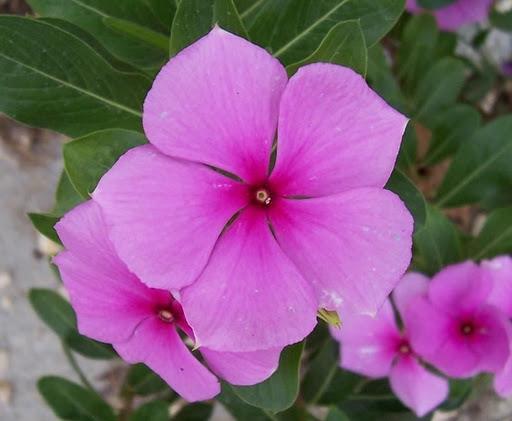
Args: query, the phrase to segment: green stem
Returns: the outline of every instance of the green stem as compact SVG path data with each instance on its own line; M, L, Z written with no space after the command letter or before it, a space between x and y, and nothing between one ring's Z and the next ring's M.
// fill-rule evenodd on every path
M63 351L69 363L78 376L81 382L86 388L90 390L96 394L98 394L81 369L78 363L67 344L62 342Z

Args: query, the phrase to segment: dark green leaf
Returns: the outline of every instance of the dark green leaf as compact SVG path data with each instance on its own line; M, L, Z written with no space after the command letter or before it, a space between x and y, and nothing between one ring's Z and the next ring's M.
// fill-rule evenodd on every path
M303 379L302 384L301 394L306 402L314 404L320 401L325 392L327 391L335 375L339 369L339 344L333 340L329 339L311 362Z
M184 0L179 3L172 27L170 41L170 55L172 56L198 39L207 33L217 24L224 29L231 32L246 38L248 37L245 27L232 0Z
M55 242L59 244L60 240L54 228L55 224L59 221L60 217L52 214L38 213L29 213L28 215L32 223L36 230L46 237Z
M56 292L48 289L31 289L29 293L29 298L32 306L40 318L73 350L87 357L101 359L108 359L117 356L110 346L87 338L79 334L77 330L75 313L69 303Z
M507 31L512 31L512 10L501 12L495 7L491 12L490 17L490 21L492 25L502 30Z
M262 410L246 403L237 396L229 385L222 383L222 389L221 394L217 396L218 400L237 421L244 421L248 420L253 421L273 421L273 418Z
M48 404L59 418L64 420L79 421L115 421L116 418L112 408L96 394L72 382L60 377L54 376L48 376L40 378L37 385L40 393Z
M402 12L404 7L404 0L381 0L377 2L373 0L326 0L319 2L315 0L263 0L259 6L252 9L251 13L244 14L244 21L248 28L251 39L260 45L268 47L276 57L286 64L295 63L312 54L332 27L340 22L355 19L360 19L360 23L368 45L373 45L392 28Z
M141 107L143 99L150 85L150 80L142 76L118 71L88 44L69 32L48 22L13 16L0 16L0 89L3 93L0 97L0 111L24 123L35 126L49 128L73 136L77 136L96 130L115 127L136 130L141 130Z
M74 140L64 145L63 153L66 170L74 186L83 198L88 198L90 193L94 190L98 182L105 172L109 170L122 154L134 147L144 144L146 141L145 137L141 133L130 131L113 129L96 132Z
M173 417L173 421L204 421L209 419L213 410L213 406L211 404L201 403L194 403L186 406Z
M450 385L450 391L449 395L447 399L440 408L445 411L452 411L458 409L467 399L471 393L473 384L471 379L452 379L449 381Z
M409 121L403 137L398 156L397 164L399 169L406 172L416 163L417 151L417 146L418 142L417 137L415 126L413 121Z
M400 170L396 169L392 174L386 185L386 188L394 192L402 199L406 206L413 216L414 220L414 231L416 232L424 226L426 218L426 203L422 193L417 188L411 180L406 176Z
M506 116L497 119L477 131L458 151L438 191L437 204L443 207L450 207L473 203L480 201L487 201L492 205L492 199L499 198L501 207L512 203L512 195L510 194L512 187L512 117Z
M417 0L418 5L425 9L429 9L431 10L440 8L445 7L449 5L454 3L456 0Z
M151 401L142 405L133 412L129 417L128 421L170 421L169 406L169 402L158 400L154 400L156 401Z
M364 76L366 75L368 57L367 52L364 35L358 20L352 20L338 23L331 28L317 49L309 56L303 60L288 66L286 68L289 75L295 74L299 67L316 62L324 62L342 65L350 68Z
M458 104L439 114L434 123L432 133L432 137L429 144L429 148L423 165L432 165L440 162L445 158L454 154L462 144L466 142L481 125L481 115L476 109L470 106L462 104Z
M354 373L340 369L338 369L328 387L322 397L320 398L318 403L324 405L338 404L350 398L354 393L354 391L362 381L362 377Z
M448 264L456 262L461 259L460 240L456 229L453 223L444 216L440 211L433 207L427 206L427 218L424 227L414 235L414 244L416 251L415 260L414 262L417 269L430 275L437 273L442 268Z
M64 170L61 174L57 187L55 197L55 205L52 211L52 214L57 215L62 215L76 206L80 203L83 202L83 198L80 196L69 178L67 173Z
M473 239L470 245L470 250L469 254L472 259L477 260L494 257L503 254L512 254L512 207L494 210L488 217L486 222L477 238Z
M288 347L281 353L279 368L269 379L259 384L252 386L232 386L236 394L244 401L254 406L273 412L278 412L283 411L291 406L295 401L297 397L299 388L299 375L301 355L305 344L302 342Z
M339 409L335 407L331 407L333 408L330 408L326 418L325 421L350 421L346 414L345 414Z
M127 375L124 387L128 389L133 393L143 396L151 395L152 394L163 391L169 388L167 384L156 374L146 366L143 364L136 364L131 367Z
M167 47L166 42L160 45L154 41L168 38L175 6L173 1L165 0L127 0L117 1L95 0L28 0L30 4L36 13L42 16L58 18L69 21L94 35L113 55L122 60L142 68L149 69L160 67L167 58Z

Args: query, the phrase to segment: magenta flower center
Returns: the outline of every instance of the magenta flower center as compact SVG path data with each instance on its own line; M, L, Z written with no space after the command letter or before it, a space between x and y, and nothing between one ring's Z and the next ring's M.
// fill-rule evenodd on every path
M398 352L402 355L408 355L412 353L412 349L408 341L404 340L402 340L398 345Z
M251 190L251 198L253 203L259 206L266 207L271 206L273 199L273 193L266 184L254 187Z
M168 323L172 323L174 321L174 317L172 313L169 309L161 309L158 311L158 315L161 321Z
M473 323L471 322L464 322L466 323L462 323L460 327L460 330L463 335L468 336L472 335L475 329L475 327Z

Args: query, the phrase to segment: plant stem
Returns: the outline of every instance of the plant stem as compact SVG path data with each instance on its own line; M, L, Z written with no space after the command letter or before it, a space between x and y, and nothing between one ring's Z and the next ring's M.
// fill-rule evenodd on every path
M78 376L81 382L86 388L90 390L96 394L98 394L92 385L88 380L83 372L67 344L62 342L63 351L69 363Z

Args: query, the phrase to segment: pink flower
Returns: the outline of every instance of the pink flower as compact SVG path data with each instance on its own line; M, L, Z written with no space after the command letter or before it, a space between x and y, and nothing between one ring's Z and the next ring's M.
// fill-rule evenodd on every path
M192 331L183 313L181 306L169 292L149 288L130 272L116 254L107 236L107 230L98 205L91 200L73 209L55 226L66 249L53 258L59 269L77 316L79 330L82 334L100 341L112 344L121 357L130 363L143 362L156 372L178 393L190 401L210 399L220 391L218 379L193 356L178 334L178 329L194 340ZM259 383L271 375L278 365L280 349L243 353L222 353L201 347L201 352L212 371L232 384L243 385Z
M409 324L410 339L415 350L429 362L448 375L454 377L469 377L481 372L499 372L503 367L509 355L506 319L500 311L486 302L493 286L489 274L473 262L469 262L448 266L436 275L429 284L428 297L415 299L407 308L405 314Z
M315 64L304 67L288 82L284 67L263 49L218 28L171 59L159 73L145 101L143 123L150 144L127 152L102 179L92 197L100 204L109 228L109 235L121 259L148 286L180 292L180 301L198 344L215 350L246 351L279 347L302 340L315 327L317 307L336 308L342 303L358 311L375 313L407 267L411 256L412 217L397 196L383 189L395 161L407 119L389 106L368 87L363 78L349 69L331 64ZM277 125L277 157L273 171L268 170Z
M420 417L429 412L445 400L448 394L448 384L446 380L429 372L422 364L420 359L409 340L410 333L408 319L402 316L404 328L401 332L397 326L391 303L387 300L375 318L366 315L352 316L345 318L342 329L332 329L333 334L341 343L341 367L374 378L389 377L391 388L400 400ZM426 278L418 274L406 274L393 293L396 305L401 315L411 300L426 293L428 287Z
M462 26L468 24L482 22L488 18L489 10L494 0L456 0L451 4L431 11L435 17L440 28L447 31L455 31ZM414 13L420 13L424 10L417 4L417 0L407 0L406 7L409 12Z

